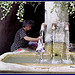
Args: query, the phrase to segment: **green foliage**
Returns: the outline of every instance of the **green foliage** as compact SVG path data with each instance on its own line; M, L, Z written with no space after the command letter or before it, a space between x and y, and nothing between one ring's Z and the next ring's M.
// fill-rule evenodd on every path
M23 20L24 11L24 7L23 7L26 2L24 1L1 1L0 3L0 7L3 13L3 15L1 19L2 20L6 17L8 13L10 13L11 8L12 10L12 5L13 3L17 4L21 4L19 6L19 8L16 15L17 15L17 20L18 18L21 23Z
M8 13L10 13L11 8L12 10L12 5L13 3L17 4L21 4L19 6L19 10L18 8L17 13L16 16L17 14L17 19L21 22L23 22L24 18L23 20L24 12L24 4L29 4L33 6L34 8L35 2L36 2L38 1L33 2L20 1L0 1L0 7L3 13L3 15L1 19L2 20L6 17ZM38 3L39 3L40 2L38 2Z
M27 4L31 4L34 8L35 2L36 2L38 1L33 2L19 1L0 1L0 7L3 13L3 15L1 19L2 20L6 17L8 13L10 13L11 8L12 10L12 5L13 3L18 4L19 2L20 6L19 4L19 10L18 8L17 13L16 16L17 14L17 19L21 22L23 22L24 18L23 20L24 12L24 4L29 3ZM57 1L56 0L55 5L51 11L52 12L53 12L55 7L61 6L62 10L67 10L70 15L74 14L75 12L75 2L73 1ZM39 1L38 3L40 3Z
M13 2L12 1L6 2L8 1L1 1L0 4L1 10L2 8L3 15L1 19L2 20L5 18L10 11L10 10L12 7Z
M24 18L23 20L24 12L24 2L21 2L19 6L19 9L16 15L17 15L17 20L18 18L20 22L23 22Z
M68 15L71 15L75 13L75 1L58 1L54 2L55 5L54 6L51 10L51 14L54 10L54 8L60 6L62 10L62 11L67 10L68 11Z

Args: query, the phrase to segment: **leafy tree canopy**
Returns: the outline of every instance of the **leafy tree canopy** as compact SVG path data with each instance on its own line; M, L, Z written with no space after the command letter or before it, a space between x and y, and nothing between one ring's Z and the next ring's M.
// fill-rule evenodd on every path
M17 20L18 18L20 22L23 22L24 18L23 20L24 12L24 4L28 3L32 5L33 7L35 4L35 2L38 2L36 1L35 0L33 4L33 2L19 1L0 1L0 7L3 13L3 15L1 19L2 20L6 17L8 13L10 13L11 8L12 10L12 5L13 3L18 4L19 4L19 9L17 11L17 15L16 13L17 16ZM55 2L55 5L51 11L52 13L54 9L54 8L58 6L58 4L60 4L62 8L62 10L67 10L70 15L74 14L75 12L75 2L73 1L62 1L64 2L60 1L56 1L58 2ZM65 7L65 8L64 9L64 7Z
M52 7L51 12L53 12L55 7L59 7L60 6L62 10L62 11L67 10L68 11L68 15L71 15L75 13L75 1L58 1L54 2L55 4L53 8Z

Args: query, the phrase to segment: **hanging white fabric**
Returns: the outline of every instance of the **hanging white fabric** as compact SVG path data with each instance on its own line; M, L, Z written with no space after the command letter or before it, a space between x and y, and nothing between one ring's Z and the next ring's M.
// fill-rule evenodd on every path
M38 43L38 47L36 48L36 52L40 53L39 54L44 52L44 48L43 50L44 47L42 43L41 44L41 40L39 40Z

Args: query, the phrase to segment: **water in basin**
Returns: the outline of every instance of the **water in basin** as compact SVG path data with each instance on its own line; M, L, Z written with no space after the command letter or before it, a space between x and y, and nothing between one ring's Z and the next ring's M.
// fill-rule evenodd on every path
M42 59L40 59L40 57L36 55L20 55L14 54L16 55L9 55L3 59L2 60L3 62L8 63L20 63L18 64L25 63L32 63L35 64L33 63L46 64L52 64L52 57L51 59L49 55L44 55ZM61 63L57 63L58 64L66 64L64 63L63 63L61 57L60 56L56 56L54 57L55 61L55 62L59 61L57 62L61 61ZM74 64L75 60L73 56L72 57L72 54L70 58L73 63L70 64ZM66 59L66 58L65 57L65 59Z

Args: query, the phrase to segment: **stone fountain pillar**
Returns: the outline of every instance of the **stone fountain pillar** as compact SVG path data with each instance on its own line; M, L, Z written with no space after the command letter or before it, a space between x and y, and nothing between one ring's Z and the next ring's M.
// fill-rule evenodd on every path
M60 55L63 56L63 52L64 53L66 48L65 41L65 22L69 20L68 19L67 11L63 11L61 8L61 6L59 3L57 7L56 6L54 10L51 14L51 9L52 9L54 5L54 1L48 1L50 2L45 2L45 22L47 25L47 30L45 36L45 44L46 42L45 48L45 52L46 54L50 54L51 57L52 55L53 50L52 52L53 48L52 50L52 23L56 23L55 37L54 50L54 51L56 55Z

